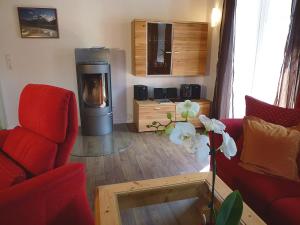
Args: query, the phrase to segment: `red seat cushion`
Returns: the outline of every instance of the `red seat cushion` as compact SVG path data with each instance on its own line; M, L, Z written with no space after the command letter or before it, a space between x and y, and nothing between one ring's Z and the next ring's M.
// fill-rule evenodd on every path
M0 190L4 188L6 188L23 181L26 179L26 174L23 170L10 160L2 153L0 153Z
M272 105L258 100L252 97L248 96L245 97L246 103L246 116L254 116L262 119L268 122L276 124L287 127L289 127L297 125L300 123L300 109L292 109L284 108Z
M53 168L56 155L57 151L57 145L49 140L22 127L16 127L15 129L11 130L4 144L3 149L7 154L29 171L34 175L37 175L47 171Z
M248 205L261 216L264 217L271 203L276 200L283 197L294 196L300 196L300 183L277 177L274 177L255 173L244 169L237 164L241 161L236 157L229 160L223 156L225 155L218 153L216 157L217 163L217 173L220 178L232 189L238 189L241 193L243 198Z
M272 202L276 200L284 197L293 196L300 196L300 183L289 180L282 178L265 175L247 171L241 168L239 175L234 178L234 182L237 188L241 193L245 201L260 215L265 215Z
M236 175L237 177L239 173L241 168L238 164L240 161L238 156L234 157L230 160L229 160L225 157L223 153L219 152L216 154L217 168L217 174L231 189L235 189L236 187L235 183L234 183Z
M71 95L72 97L72 92L61 88L45 85L40 85L28 84L23 90L20 97L19 110L19 119L20 125L51 140L56 143L63 143L66 137L67 128L68 124L68 108Z
M299 212L300 208L300 198L284 198L276 201L272 203L269 212L268 224L275 225L281 225L285 224L290 225L299 225L300 223L300 216Z

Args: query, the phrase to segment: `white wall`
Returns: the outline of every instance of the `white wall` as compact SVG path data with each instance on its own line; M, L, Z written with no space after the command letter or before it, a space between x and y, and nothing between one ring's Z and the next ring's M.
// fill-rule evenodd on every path
M5 117L4 108L2 96L2 92L1 83L0 81L0 130L6 128L6 121Z
M44 83L58 86L73 90L77 95L77 88L74 55L74 49L81 47L103 46L122 50L124 63L121 63L121 67L113 71L113 89L116 93L113 97L116 122L132 121L133 84L145 84L151 86L177 86L181 83L199 83L208 86L208 98L212 98L213 94L217 45L217 31L212 31L212 47L209 76L194 78L139 78L131 75L131 27L130 22L135 18L145 18L167 20L208 21L213 1L209 0L93 0L45 0L41 1L35 0L20 1L16 0L0 0L0 74L4 104L8 127L14 127L17 122L18 95L26 83ZM57 8L60 37L59 39L24 39L20 38L19 26L16 6L47 7ZM127 96L127 108L123 101L119 96ZM6 56L11 59L11 70L7 64Z

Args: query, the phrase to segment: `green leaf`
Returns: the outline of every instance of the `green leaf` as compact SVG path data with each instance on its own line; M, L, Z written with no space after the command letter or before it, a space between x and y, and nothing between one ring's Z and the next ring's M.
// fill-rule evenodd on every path
M168 135L170 135L173 129L174 129L174 126L175 125L171 124L167 126L165 130L165 133Z
M228 195L222 204L216 220L216 225L238 225L240 221L242 215L243 207L243 202L242 197L239 191L235 191Z
M167 113L167 117L170 121L172 118L172 113L170 112Z
M181 116L185 119L187 119L188 115L188 111L186 111L182 113Z

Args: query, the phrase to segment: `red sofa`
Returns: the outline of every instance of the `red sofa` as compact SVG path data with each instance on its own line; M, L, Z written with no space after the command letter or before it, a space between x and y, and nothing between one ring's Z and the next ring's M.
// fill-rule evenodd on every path
M19 109L19 121L20 125L10 130L0 131L0 224L7 225L61 225L65 224L80 225L90 225L94 224L93 218L88 203L85 190L86 183L83 165L79 164L66 164L77 136L78 127L77 108L75 96L73 92L60 88L44 85L38 85L30 84L25 87L20 96Z
M224 157L224 155L218 153L216 157L217 163L217 174L225 183L233 189L238 189L241 193L245 202L263 219L265 220L267 224L274 225L300 225L300 183L281 178L259 174L245 170L238 165L240 156L242 149L243 140L242 135L243 134L242 119L226 119L222 120L226 126L227 131L235 140L237 145L238 151L237 155L230 160Z

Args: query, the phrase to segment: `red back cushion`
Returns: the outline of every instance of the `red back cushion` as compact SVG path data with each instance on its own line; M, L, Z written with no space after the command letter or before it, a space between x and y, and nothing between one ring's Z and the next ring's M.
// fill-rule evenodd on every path
M248 96L245 97L246 103L246 116L254 116L262 119L268 122L280 125L285 127L289 127L297 125L300 123L300 109L292 109L284 108L272 105L258 100L252 97Z
M36 175L43 173L53 168L56 155L57 151L57 144L52 142L44 137L34 133L29 130L21 127L17 127L11 130L4 144L3 149L7 154L33 174Z
M68 109L70 98L73 92L60 88L46 85L28 84L23 90L20 97L19 110L19 121L21 125L26 128L51 140L56 143L63 143L65 139L67 130L68 122Z

